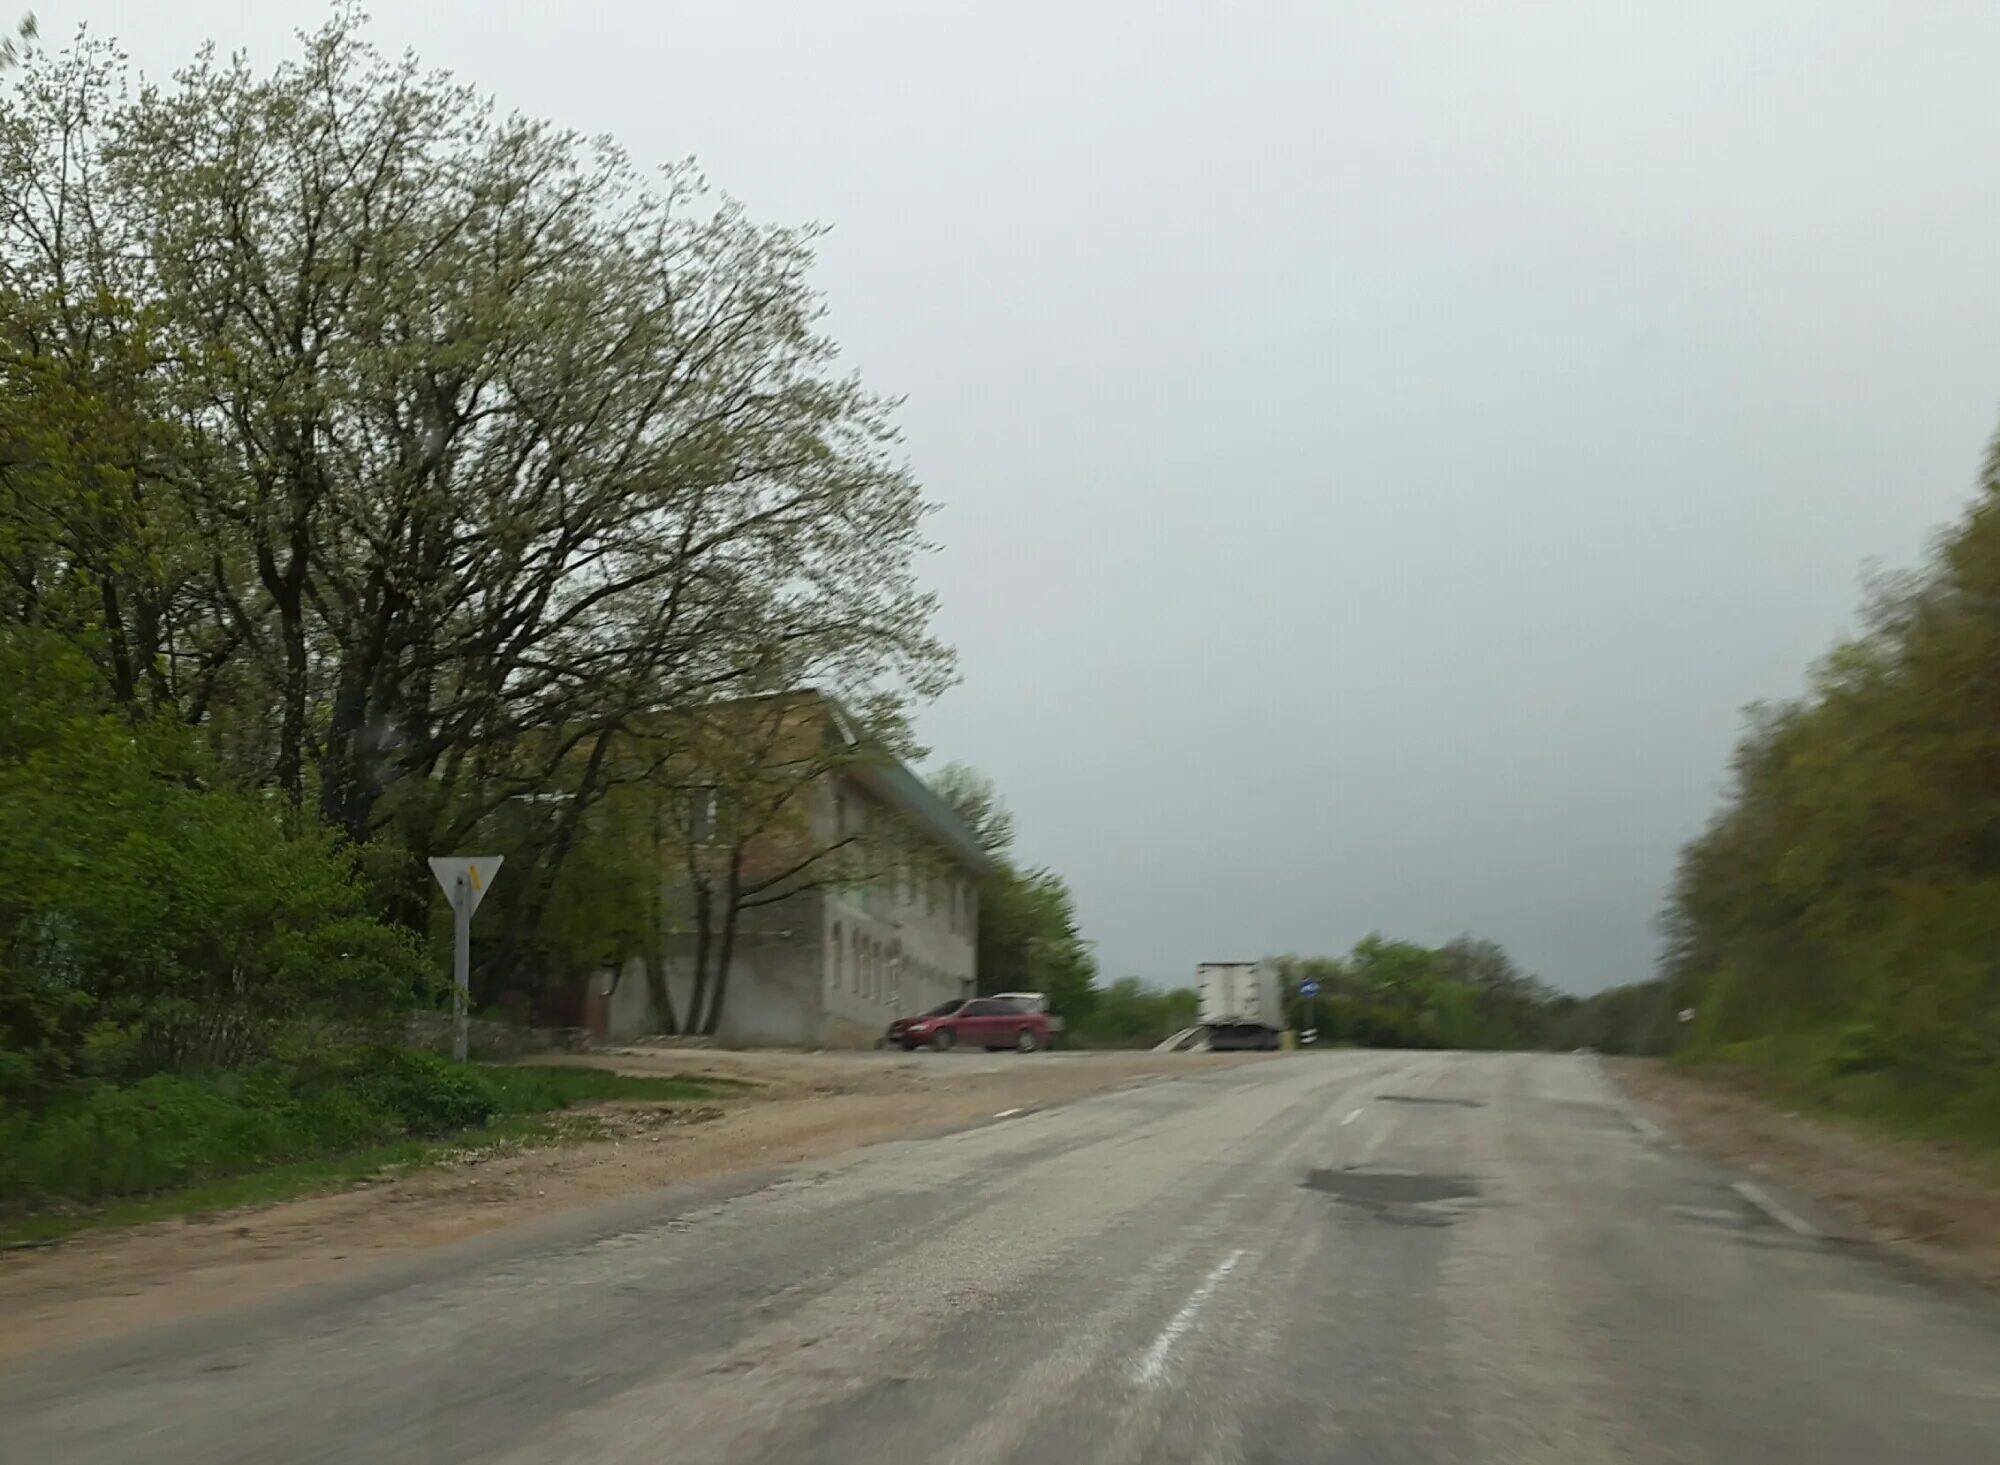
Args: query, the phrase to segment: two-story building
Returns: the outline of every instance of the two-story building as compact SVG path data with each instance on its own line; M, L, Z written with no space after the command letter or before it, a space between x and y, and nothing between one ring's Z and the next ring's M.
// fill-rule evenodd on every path
M663 861L665 984L677 1027L698 1027L696 965L704 965L704 1006L719 979L726 984L713 1035L726 1045L865 1046L879 1041L892 1018L975 992L979 881L993 866L962 819L888 749L869 738L840 703L817 692L786 693L786 775L802 782L787 795L795 812L783 835L748 841L747 883L770 871L805 867L738 910L726 975L718 975L716 948L720 918L711 895L705 942L689 920L693 897L673 858ZM593 983L585 1020L598 1036L614 1040L665 1031L640 957ZM728 807L733 793L719 774L714 806Z

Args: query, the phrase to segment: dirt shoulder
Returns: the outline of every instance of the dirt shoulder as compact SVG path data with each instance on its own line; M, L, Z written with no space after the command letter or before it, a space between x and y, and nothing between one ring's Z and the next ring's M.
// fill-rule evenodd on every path
M49 1348L245 1301L515 1223L682 1181L820 1157L922 1128L966 1122L1012 1108L1030 1108L1247 1059L1217 1055L1085 1054L1068 1055L790 1054L627 1049L575 1060L634 1074L709 1074L754 1084L719 1100L682 1104L604 1106L586 1116L602 1137L565 1145L483 1154L344 1190L242 1211L75 1237L57 1246L0 1254L0 1356Z
M1607 1068L1632 1099L1652 1110L1682 1141L1728 1164L1767 1174L1827 1207L1862 1237L1954 1279L2000 1288L2000 1169L1937 1145L1870 1134L1793 1111L1761 1092L1750 1076L1718 1071L1684 1071L1654 1060L1606 1059Z

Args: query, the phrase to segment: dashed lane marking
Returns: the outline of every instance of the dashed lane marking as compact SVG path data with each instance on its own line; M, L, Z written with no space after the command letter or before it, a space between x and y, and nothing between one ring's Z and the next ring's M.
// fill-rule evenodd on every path
M1236 1267L1244 1255L1244 1249L1237 1249L1224 1258L1208 1275L1166 1325L1136 1365L1134 1372L1136 1381L1147 1384L1158 1383L1164 1376L1167 1363L1178 1341L1192 1327L1206 1303L1222 1282Z

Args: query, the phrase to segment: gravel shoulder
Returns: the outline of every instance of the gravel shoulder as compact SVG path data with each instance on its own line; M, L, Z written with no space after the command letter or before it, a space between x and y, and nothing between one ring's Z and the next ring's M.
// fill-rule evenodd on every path
M1009 1108L1031 1108L1246 1060L1235 1056L1112 1053L1037 1055L780 1054L634 1048L567 1060L638 1074L710 1074L747 1084L729 1098L687 1104L606 1106L586 1111L595 1139L504 1153L490 1151L353 1188L247 1210L78 1236L59 1245L0 1254L0 1357L46 1349L239 1303L512 1224L683 1181L826 1156L924 1128L971 1122Z
M1766 1175L1823 1205L1852 1229L1852 1234L1954 1280L2000 1289L2000 1166L1941 1146L1869 1133L1794 1111L1760 1092L1752 1077L1720 1071L1684 1071L1655 1060L1605 1059L1607 1069L1632 1099L1651 1110L1681 1141L1727 1164Z

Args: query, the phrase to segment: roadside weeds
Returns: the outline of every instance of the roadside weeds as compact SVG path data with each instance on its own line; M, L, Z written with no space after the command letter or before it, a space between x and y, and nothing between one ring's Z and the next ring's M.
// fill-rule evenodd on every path
M345 1145L299 1122L296 1111L328 1108L324 1093L303 1101L281 1090L270 1102L291 1120L274 1144L267 1133L246 1138L229 1120L271 1117L254 1099L189 1083L146 1098L113 1133L125 1152L106 1145L100 1130L71 1118L56 1134L111 1150L112 1162L90 1151L76 1156L44 1135L39 1160L11 1179L26 1185L27 1201L14 1192L0 1208L0 1251L53 1243L76 1234L270 1204L401 1176L429 1166L460 1164L540 1146L614 1136L633 1113L684 1114L693 1102L744 1094L744 1081L717 1074L696 1079L683 1072L622 1073L597 1067L481 1065L441 1075L442 1093L454 1101L470 1091L480 1103L485 1122L463 1127L432 1127L453 1109L438 1107L439 1080L424 1071L419 1092L362 1109L374 1124L349 1128ZM135 1151L149 1164L149 1145L174 1150L167 1163L150 1165L155 1184L146 1187L147 1171L130 1163ZM352 1112L354 1101L335 1090L332 1102ZM257 1138L277 1154L259 1164ZM110 1176L90 1168L93 1158L100 1167L124 1161ZM194 1109L172 1107L193 1097ZM160 1184L158 1176L186 1177Z

